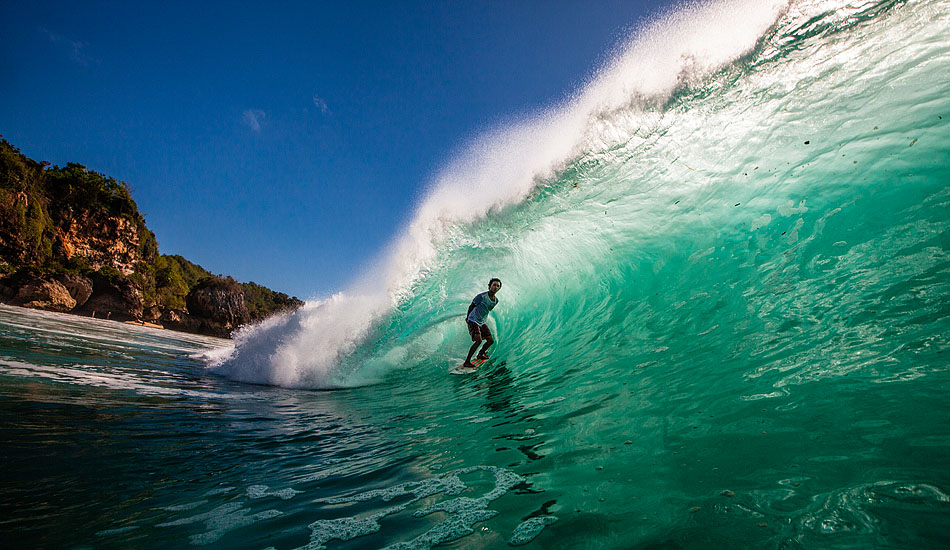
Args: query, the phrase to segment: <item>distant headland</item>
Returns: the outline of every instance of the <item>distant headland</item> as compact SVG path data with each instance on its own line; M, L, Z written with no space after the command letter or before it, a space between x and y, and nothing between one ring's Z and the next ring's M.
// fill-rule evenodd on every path
M30 159L0 137L0 302L26 307L136 323L227 338L238 327L282 311L295 310L305 302L251 282L241 284L229 276L215 275L181 256L160 254L154 233L148 229L126 184L72 162L62 168Z

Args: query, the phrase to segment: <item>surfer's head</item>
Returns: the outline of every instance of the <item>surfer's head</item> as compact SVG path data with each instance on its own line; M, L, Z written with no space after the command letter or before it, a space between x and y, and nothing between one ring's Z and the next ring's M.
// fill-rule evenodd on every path
M497 278L492 278L489 282L489 291L493 294L497 292L501 288L502 284L501 280Z

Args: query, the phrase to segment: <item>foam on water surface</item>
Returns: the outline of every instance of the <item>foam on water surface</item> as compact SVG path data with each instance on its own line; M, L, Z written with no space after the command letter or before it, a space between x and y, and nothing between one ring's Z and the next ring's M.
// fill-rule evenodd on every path
M412 516L418 518L441 512L447 517L436 525L411 540L390 545L385 548L395 550L426 549L441 543L459 539L474 532L475 525L493 517L498 513L487 508L495 500L501 497L516 485L524 482L524 478L508 470L489 466L475 466L447 472L426 480L408 483L384 489L368 491L348 496L325 499L329 504L345 504L379 500L386 502L401 500L405 502L362 517L347 517L330 520L319 520L309 525L312 532L310 543L304 548L311 550L326 548L324 544L335 539L344 541L377 532L381 529L380 520L388 516L402 512L418 502L440 494L446 497L455 497L426 506L413 512ZM480 471L493 474L494 483L492 490L477 498L457 496L470 487L460 478ZM400 497L410 497L407 501Z

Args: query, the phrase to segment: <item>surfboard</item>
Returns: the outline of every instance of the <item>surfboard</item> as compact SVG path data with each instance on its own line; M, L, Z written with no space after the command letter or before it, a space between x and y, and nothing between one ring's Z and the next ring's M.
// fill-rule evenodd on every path
M460 365L450 370L450 374L461 375L474 373L478 367L484 363L487 359L480 359L472 362L473 366L472 368L465 367Z

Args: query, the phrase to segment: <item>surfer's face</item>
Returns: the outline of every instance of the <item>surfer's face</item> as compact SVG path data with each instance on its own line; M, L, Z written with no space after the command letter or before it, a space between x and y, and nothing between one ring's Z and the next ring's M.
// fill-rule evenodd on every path
M500 281L492 281L489 286L489 291L493 294L497 293L500 289L502 285Z

